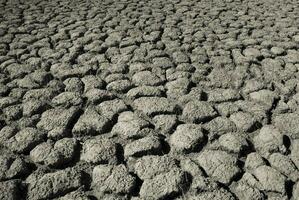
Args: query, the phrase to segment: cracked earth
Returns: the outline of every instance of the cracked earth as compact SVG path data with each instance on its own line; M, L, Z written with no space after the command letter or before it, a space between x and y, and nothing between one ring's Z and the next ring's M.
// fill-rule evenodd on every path
M69 200L172 200L299 200L299 0L178 0L92 0L88 1L55 0L51 1L31 0L0 0L0 200L40 200L44 199Z

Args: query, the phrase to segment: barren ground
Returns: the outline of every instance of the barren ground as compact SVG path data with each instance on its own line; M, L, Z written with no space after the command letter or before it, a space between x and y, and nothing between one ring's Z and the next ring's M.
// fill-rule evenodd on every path
M48 199L71 200L154 200L158 199L195 200L299 200L299 0L89 0L55 0L51 1L33 0L0 0L0 200L35 200Z

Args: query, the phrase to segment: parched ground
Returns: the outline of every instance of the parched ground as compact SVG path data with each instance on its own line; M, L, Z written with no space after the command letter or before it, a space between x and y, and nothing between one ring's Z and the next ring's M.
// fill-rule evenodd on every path
M43 200L47 199L72 200L173 200L299 200L299 0L93 0L55 0L51 1L35 0L0 0L0 200Z

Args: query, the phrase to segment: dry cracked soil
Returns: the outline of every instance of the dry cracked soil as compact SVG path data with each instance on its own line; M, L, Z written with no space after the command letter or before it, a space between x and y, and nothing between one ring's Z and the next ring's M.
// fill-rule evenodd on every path
M75 0L0 0L0 200L157 200L299 200L299 4L297 0Z

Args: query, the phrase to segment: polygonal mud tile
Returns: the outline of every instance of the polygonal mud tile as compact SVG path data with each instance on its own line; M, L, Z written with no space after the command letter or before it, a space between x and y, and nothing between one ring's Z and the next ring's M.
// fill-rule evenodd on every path
M192 124L182 124L177 127L175 131L170 137L169 142L171 147L174 151L183 152L189 152L198 149L200 149L202 144L204 141L204 135L202 131L202 129L200 125Z
M43 175L37 180L27 180L28 182L28 191L27 198L35 200L40 199L44 199L57 197L59 194L64 193L68 191L74 190L78 188L82 185L82 173L72 168L66 168L66 169L55 171L57 172L47 173Z
M185 173L182 171L177 169L173 169L166 173L160 174L156 176L151 179L146 179L143 183L140 190L140 196L143 198L164 199L176 194L182 193L184 191L187 180L186 179Z
M79 109L75 107L72 107L68 109L58 108L56 108L45 111L41 116L41 120L36 125L38 129L41 129L48 132L48 137L59 138L60 138L70 133L70 126L73 121L76 117L79 111Z
M206 151L201 152L195 161L202 167L209 176L214 178L221 183L225 184L229 184L232 180L232 179L238 175L241 171L237 165L237 158L234 156L223 151L208 150L204 150Z
M116 163L117 159L116 153L117 149L116 148L116 144L112 141L110 139L98 137L99 138L94 138L86 140L83 144L80 160L85 161L91 163L99 164L106 163Z
M78 136L92 135L96 135L103 134L107 129L110 123L110 120L104 116L98 113L94 107L87 107L85 111L79 118L77 122L75 124L72 130L73 135Z
M141 97L135 100L134 100L133 104L136 109L143 112L145 114L151 116L159 114L170 114L175 112L176 108L176 104L168 99L163 97Z
M64 138L54 143L52 142L45 142L38 145L30 152L30 158L31 158L33 162L47 165L56 167L59 166L66 164L72 160L75 154L75 151L77 144L76 140L72 138Z
M211 119L217 115L216 111L214 109L209 103L203 101L193 100L195 101L191 101L186 104L183 110L182 117L184 120L189 122L192 123L204 122L205 121Z
M136 178L129 174L129 173L125 166L121 164L121 165L114 166L110 165L99 165L94 168L92 174L92 187L95 192L100 192L98 193L106 192L123 194L132 192L136 184Z
M127 144L124 149L124 156L127 157L131 156L138 157L145 155L156 154L160 152L162 148L162 144L159 137L155 136L148 136L134 141Z

